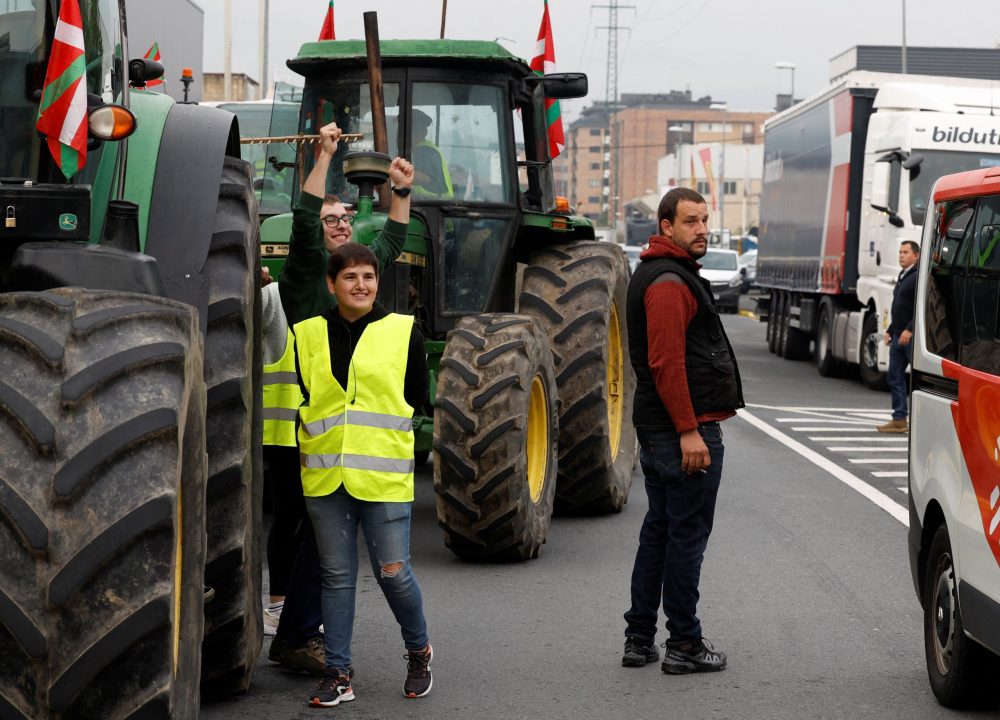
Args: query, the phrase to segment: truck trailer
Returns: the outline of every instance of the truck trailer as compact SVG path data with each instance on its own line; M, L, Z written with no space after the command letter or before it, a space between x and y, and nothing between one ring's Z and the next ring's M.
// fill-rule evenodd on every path
M826 89L766 121L764 132L765 160L758 259L757 284L767 293L758 301L758 315L767 322L768 350L793 361L813 357L822 376L838 375L855 365L865 386L884 388L889 348L880 340L889 324L892 291L900 270L897 258L900 242L920 240L930 189L939 177L951 173L1000 165L1000 89L989 81L854 71Z

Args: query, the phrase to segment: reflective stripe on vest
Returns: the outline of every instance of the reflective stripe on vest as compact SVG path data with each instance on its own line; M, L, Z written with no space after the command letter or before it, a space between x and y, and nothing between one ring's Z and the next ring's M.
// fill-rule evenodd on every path
M361 500L391 502L413 501L413 455L412 408L406 403L403 392L413 317L391 314L366 326L352 356L346 389L332 375L327 320L319 316L296 324L295 333L300 372L310 400L299 409L300 424L298 434L303 493L313 497L331 494L343 483L351 495Z
M295 369L295 352L294 337L289 329L287 334L285 351L280 359L275 363L263 366L263 444L290 447L296 446L295 425L298 408L303 400Z

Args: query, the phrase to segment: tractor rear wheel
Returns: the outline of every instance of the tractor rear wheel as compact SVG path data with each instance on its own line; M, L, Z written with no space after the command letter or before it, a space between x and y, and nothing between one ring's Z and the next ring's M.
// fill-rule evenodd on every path
M208 554L204 583L215 592L212 601L205 605L205 635L203 643L202 692L208 695L223 695L247 691L262 645L262 587L260 541L262 534L262 462L261 377L258 224L249 163L235 158L225 158L210 252L203 268L210 285L205 352L205 379L208 401L206 429L209 464L208 499Z
M559 454L556 509L573 513L603 513L620 511L626 502L631 483L636 444L630 413L636 380L629 360L626 309L629 267L621 247L609 242L579 242L550 246L533 253L525 270L519 300L519 311L534 318L547 335L553 353L559 396Z
M201 332L191 306L145 295L67 289L0 295L0 715L4 718L190 718L197 717L204 588L206 460Z
M521 561L536 558L549 528L556 484L557 394L551 353L544 334L528 316L509 314L463 317L449 336L440 365L434 428L434 480L439 524L444 531L446 545L460 558Z

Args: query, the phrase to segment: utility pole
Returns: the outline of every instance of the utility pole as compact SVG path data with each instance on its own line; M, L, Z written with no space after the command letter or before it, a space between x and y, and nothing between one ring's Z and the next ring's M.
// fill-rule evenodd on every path
M902 35L901 58L901 70L904 75L907 73L906 38L906 0L902 0Z
M616 115L618 100L618 54L617 45L618 33L623 29L618 22L618 9L635 9L636 5L622 5L616 0L610 0L608 5L592 5L591 9L608 9L608 25L597 28L608 31L608 52L606 82L605 107L608 119L608 134L603 155L604 177L602 212L602 221L604 225L611 226L617 222L620 204L619 194L621 185L619 176L620 162L619 145L621 140L618 136ZM613 177L613 187L609 181L609 175Z
M442 41L445 37L445 33L447 10L447 0L442 0L442 13L441 17L440 38Z
M225 0L224 11L224 96L223 100L230 101L232 98L232 67L231 63L232 55L232 4L231 0Z
M264 99L269 95L268 90L267 71L268 73L268 34L269 0L259 0L259 70L260 92L260 99Z

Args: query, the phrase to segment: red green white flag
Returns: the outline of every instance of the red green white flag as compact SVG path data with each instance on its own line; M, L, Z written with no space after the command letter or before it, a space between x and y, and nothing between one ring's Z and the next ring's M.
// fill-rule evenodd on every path
M81 13L78 0L62 0L51 52L46 72L36 127L44 135L53 158L68 179L81 170L86 162L88 132L87 111L86 65Z
M320 33L319 40L335 40L334 10L334 1L330 0L327 12Z
M158 46L158 42L154 42L145 55L144 58L157 62L161 62L161 54ZM147 88L162 84L164 79L159 78L154 80L150 80L145 83Z
M547 0L545 0L544 11L541 25L536 42L536 54L530 62L531 69L539 75L555 72L555 56L552 31ZM561 117L560 105L558 100L546 99L546 124L548 132L550 156L553 160L560 154L566 144Z

